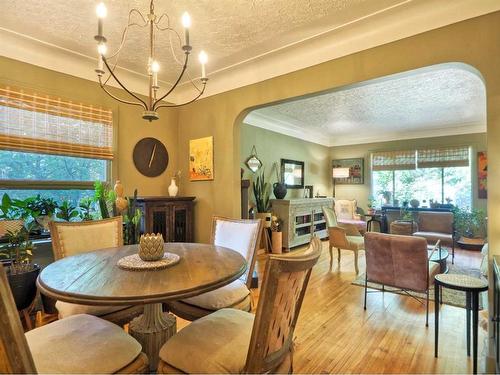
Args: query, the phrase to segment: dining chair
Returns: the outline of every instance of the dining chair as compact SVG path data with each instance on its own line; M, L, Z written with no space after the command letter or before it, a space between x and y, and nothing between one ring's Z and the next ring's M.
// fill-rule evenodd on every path
M328 207L323 207L323 213L328 227L330 260L330 270L333 266L333 249L336 248L338 253L338 261L340 264L341 258L341 249L354 251L354 262L356 274L359 274L358 259L358 254L359 250L364 250L364 239L357 227L351 224L339 223L336 218L334 210Z
M294 331L308 283L312 268L316 264L321 253L321 242L317 237L313 237L310 247L305 251L298 254L270 255L266 263L259 301L255 316L249 312L233 309L223 309L199 319L181 330L164 344L159 353L160 359L157 373L291 373L293 369L293 345Z
M120 373L147 373L149 369L148 358L142 351L141 345L133 338L116 325L91 315L81 314L57 321L24 333L3 266L0 263L0 373L99 373L103 374Z
M434 281L434 276L440 272L440 265L429 260L440 245L439 239L429 253L426 239L422 237L386 234L373 232L367 232L365 236L366 270L365 279L364 309L366 310L368 282L381 284L384 292L384 286L390 286L398 289L410 296L420 301L418 298L408 293L409 290L426 294L426 326L428 326L429 300L429 289Z
M246 260L248 265L247 269L241 278L227 285L213 291L182 300L169 302L168 306L171 311L178 316L184 319L192 321L212 313L223 308L232 308L247 311L251 311L251 293L250 289L257 251L260 243L263 227L263 223L261 219L233 219L224 217L214 216L212 220L211 243L218 246L222 246L239 252Z
M117 216L112 218L100 220L77 222L62 222L50 221L49 226L51 235L53 255L56 261L65 257L106 248L123 246L123 233L122 216ZM60 319L68 317L77 314L88 314L97 316L101 318L122 326L130 322L133 318L143 313L143 306L93 306L70 303L58 301L54 303Z

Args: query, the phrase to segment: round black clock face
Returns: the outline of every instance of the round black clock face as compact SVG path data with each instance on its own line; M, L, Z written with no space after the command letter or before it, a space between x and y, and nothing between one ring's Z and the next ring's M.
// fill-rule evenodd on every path
M154 177L158 176L164 172L168 165L169 158L167 150L164 144L157 139L149 137L140 140L135 146L133 152L133 159L135 166L139 172L148 177Z

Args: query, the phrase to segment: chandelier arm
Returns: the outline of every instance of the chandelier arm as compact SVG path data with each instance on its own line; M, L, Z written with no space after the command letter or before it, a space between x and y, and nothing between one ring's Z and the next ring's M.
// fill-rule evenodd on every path
M144 27L148 24L146 20L140 11L134 8L129 11L127 25L123 30L121 39L120 44L117 50L112 54L108 56L109 59L113 58L120 53L120 52L124 45L128 32L129 27L133 26ZM137 13L141 18L144 23L143 25L133 22L132 24L131 19L133 13Z
M130 95L142 103L145 109L147 110L148 108L147 104L139 97L126 88L120 81L116 76L113 71L114 70L111 70L108 64L107 60L103 55L102 57L103 61L107 68L109 72L120 86Z
M156 108L156 105L169 95L177 86L182 78L187 68L187 65L189 57L189 52L185 53L185 59L183 67L181 72L179 76L173 86L162 96L154 101L152 108L153 112Z
M181 104L169 105L160 105L154 109L156 110L160 108L167 108L178 107L186 105L191 103L195 101L202 96L205 90L206 84L206 82L204 82L203 85L203 87L199 94L191 100Z
M170 19L167 13L164 13L160 15L154 23L158 29L160 27L158 26L161 22L164 17L167 19L167 27L170 28Z
M99 82L100 86L103 90L106 93L111 97L116 100L122 103L127 104L139 106L143 107L144 109L148 109L144 107L143 103L130 101L123 99L120 98L109 92L105 86L106 85L102 83L101 76L99 76Z

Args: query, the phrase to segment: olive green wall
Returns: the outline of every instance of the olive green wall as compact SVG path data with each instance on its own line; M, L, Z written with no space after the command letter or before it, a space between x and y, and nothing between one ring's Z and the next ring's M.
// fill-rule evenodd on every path
M249 157L253 145L255 145L258 156L265 168L265 175L268 181L272 183L276 182L277 178L273 163L277 162L279 172L280 159L290 159L304 162L305 175L304 180L305 185L313 185L314 189L313 194L319 193L321 195L331 195L331 181L329 172L330 158L330 151L329 147L324 146L267 130L246 124L242 124L241 129L241 136L240 153L241 167L244 171L244 178L252 179L254 174L247 168L244 162ZM286 199L293 198L303 197L304 189L288 189Z
M479 134L473 134L428 138L412 139L406 140L374 143L355 145L331 147L331 159L354 158L364 158L365 174L365 183L362 185L336 185L336 197L344 199L357 199L361 208L366 209L367 201L370 195L371 181L371 176L370 153L377 151L401 150L440 146L466 145L472 148L471 172L473 199L473 207L486 209L487 200L477 198L477 151L486 151L487 145L487 136L485 132Z
M178 153L177 142L177 110L160 110L160 120L150 123L145 121L141 118L142 108L121 104L112 99L103 92L98 83L64 74L6 58L0 56L0 84L4 84L28 89L32 89L70 100L105 107L113 110L115 138L115 159L113 163L113 171L112 180L120 179L124 186L126 194L132 194L136 187L140 195L166 195L171 176L177 169L177 157ZM154 137L160 140L166 145L170 158L167 170L160 176L153 178L143 176L135 168L132 158L132 152L136 142L145 137ZM125 95L122 90L112 90L114 94L121 97Z

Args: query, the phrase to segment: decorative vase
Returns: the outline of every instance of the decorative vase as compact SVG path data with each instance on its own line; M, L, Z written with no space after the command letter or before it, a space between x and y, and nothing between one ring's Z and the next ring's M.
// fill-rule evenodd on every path
M124 190L120 180L116 180L116 182L114 186L114 190L116 194L116 196L115 205L118 212L121 213L126 210L128 206L128 202L124 197Z
M278 199L284 199L287 193L287 188L285 184L276 182L276 183L273 184L273 192L275 196Z
M411 207L416 208L418 208L420 204L420 202L416 199L412 199L410 202Z
M169 185L168 190L169 196L173 197L177 196L179 187L176 184L176 179L174 178L171 179L171 184Z
M43 230L48 231L49 229L49 223L53 218L52 216L46 215L41 215L36 218L36 222L41 226Z
M258 219L262 219L264 222L264 228L270 228L271 224L271 213L256 213L255 217Z
M282 232L278 232L274 231L272 233L272 253L275 254L281 254L282 252Z
M145 261L154 261L158 260L162 258L164 254L164 242L162 234L144 234L146 235L141 235L139 245L139 250L138 254L141 259Z

